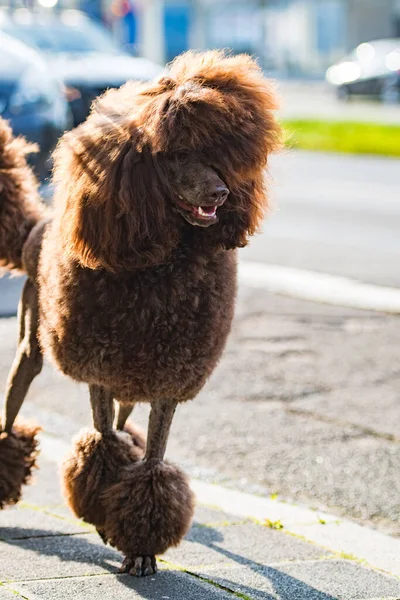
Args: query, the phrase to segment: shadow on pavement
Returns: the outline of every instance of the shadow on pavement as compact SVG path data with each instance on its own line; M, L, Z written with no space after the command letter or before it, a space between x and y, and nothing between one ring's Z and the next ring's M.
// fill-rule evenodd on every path
M231 561L235 562L240 566L249 568L259 577L265 578L270 584L274 594L273 596L259 589L239 583L230 581L217 575L215 571L206 572L202 571L199 575L207 573L207 578L215 579L218 584L237 593L238 592L252 598L262 598L266 600L276 600L277 597L281 600L293 600L294 597L300 600L306 599L315 600L337 600L337 596L332 596L318 590L278 569L267 566L216 545L218 542L222 542L224 538L221 532L211 527L207 526L207 543L202 539L201 530L203 526L199 523L193 523L193 525L200 525L200 527L193 527L185 539L190 542L195 542L203 545L223 555Z
M61 535L57 532L42 530L30 530L29 537L24 537L24 528L2 527L0 531L0 541L34 552L41 556L54 556L63 562L79 563L103 568L111 574L115 574L123 585L140 593L144 599L154 600L154 577L139 579L126 575L118 574L115 562L121 562L121 555L112 548L94 544L85 539L85 534L69 535ZM293 600L294 596L299 599L322 600L337 600L337 597L321 592L299 580L275 568L269 567L251 560L214 544L223 541L222 533L208 526L208 543L203 542L201 534L201 527L194 527L190 532L185 541L200 543L213 550L222 554L239 565L249 568L259 577L265 578L270 584L273 595L259 589L220 577L217 570L209 572L193 573L197 579L206 582L215 581L217 585L224 587L228 591L238 592L252 598L262 598L266 600ZM182 575L181 571L168 570L160 572L157 576L157 582L162 578L169 589L174 588L174 579L181 579ZM19 563L18 572L18 580L24 580L24 574ZM52 574L48 572L48 578L52 579ZM61 577L56 572L53 577ZM210 544L210 531L212 531L212 536Z
M74 563L83 564L94 569L89 575L105 574L97 571L92 567L99 567L116 576L119 582L129 589L134 590L147 600L154 600L154 589L168 586L168 590L174 589L175 582L178 588L182 587L182 573L178 571L161 571L154 577L138 578L125 574L119 574L117 565L122 563L122 557L120 553L108 546L92 543L85 538L86 533L72 534L61 534L59 532L39 529L29 530L29 536L24 537L24 529L17 527L0 527L0 542L9 544L11 555L13 546L35 553L40 557L56 557L61 563ZM60 572L55 572L56 565L46 564L40 566L38 561L26 561L33 570L34 576L30 575L24 567L25 562L19 560L15 567L16 574L15 579L22 582L26 579L33 584L35 580L54 579L52 578L63 579L64 577ZM72 568L65 577L83 577L87 575L89 571L74 573ZM14 578L7 576L7 581L12 582ZM0 581L4 578L0 568ZM42 570L47 574L44 578L41 574Z

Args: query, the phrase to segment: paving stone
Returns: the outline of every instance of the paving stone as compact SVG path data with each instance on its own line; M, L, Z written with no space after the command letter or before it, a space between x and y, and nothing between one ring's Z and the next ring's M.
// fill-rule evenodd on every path
M223 526L241 523L245 520L239 517L232 515L217 508L197 504L195 509L194 522L195 523L203 524L212 526L216 525L219 526Z
M317 578L320 582L320 588L343 600L354 600L362 598L369 598L400 597L400 581L393 577L387 576L350 561L338 560L334 561L324 561L313 565L311 569L308 569L306 564L286 565L282 570L287 574L297 578L305 583L308 583Z
M350 561L338 560L323 560L310 562L290 563L268 567L261 567L256 564L245 566L202 569L192 571L201 576L211 580L233 591L255 600L268 600L272 599L287 600L338 600L395 599L400 598L400 581L371 570Z
M310 540L322 547L328 548L339 553L346 553L379 569L395 576L400 576L400 539L395 537L383 536L378 532L351 522L327 523L323 525L314 523L302 524L293 524L291 531L295 534Z
M400 598L400 580L377 572L351 561L337 560L335 561L324 561L314 564L311 569L307 568L307 564L294 564L283 567L282 571L291 576L297 578L305 583L310 583L317 579L320 583L320 590L329 591L333 596L337 597L341 600L356 600L368 598L376 598L393 597Z
M116 573L122 561L122 557L118 552L103 544L97 534L86 534L88 535L54 536L0 542L0 581L48 578L50 576L58 577L79 576L91 574Z
M0 512L0 539L10 540L24 538L51 536L62 534L83 533L88 530L92 531L91 527L76 519L67 519L54 517L39 510L34 510L17 506Z
M253 561L259 565L297 559L301 560L314 559L328 556L327 552L318 547L295 538L284 533L251 523L222 527L207 527L195 524L187 535L185 540L177 549L169 549L164 558L172 563L185 566L219 564L246 564Z
M186 574L172 571L161 571L154 577L149 577L141 579L134 578L127 575L85 577L60 580L51 580L36 582L14 583L13 588L17 590L31 600L64 600L68 598L79 600L124 600L232 600L232 595L199 580Z

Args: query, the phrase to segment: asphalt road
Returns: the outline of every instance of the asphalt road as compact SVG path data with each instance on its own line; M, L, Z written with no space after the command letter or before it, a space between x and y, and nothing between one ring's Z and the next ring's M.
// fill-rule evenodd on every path
M400 104L384 104L373 99L359 98L346 102L339 100L333 87L323 82L317 81L304 81L282 80L277 83L281 101L281 115L287 119L315 119L349 121L368 122L400 125Z
M265 223L263 235L254 238L250 246L241 253L242 258L295 267L355 278L368 283L396 286L400 286L400 160L304 152L289 152L272 160L270 171L274 181L271 188L273 209Z

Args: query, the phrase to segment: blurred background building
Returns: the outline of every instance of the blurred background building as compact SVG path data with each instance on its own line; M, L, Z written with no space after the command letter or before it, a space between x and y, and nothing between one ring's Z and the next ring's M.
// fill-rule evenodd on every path
M400 37L400 0L24 0L14 0L11 6L36 5L55 10L66 8L79 8L93 18L101 20L112 29L117 39L136 54L145 56L162 63L172 60L176 55L189 48L203 49L217 47L229 47L235 52L247 52L258 56L266 69L284 76L321 76L329 65L362 42L379 38ZM10 6L10 1L0 0L0 5Z
M331 63L361 43L373 39L400 36L400 0L199 0L193 3L193 32L192 45L199 48L214 47L229 47L236 51L243 51L258 55L264 63L264 67L288 75L321 75Z

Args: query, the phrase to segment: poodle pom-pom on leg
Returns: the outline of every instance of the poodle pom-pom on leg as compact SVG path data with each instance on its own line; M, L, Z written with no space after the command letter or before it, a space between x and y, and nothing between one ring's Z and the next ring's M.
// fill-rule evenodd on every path
M143 452L134 445L129 435L122 432L111 432L103 434L95 430L82 430L75 439L71 454L67 457L62 466L64 494L72 511L80 518L98 527L104 522L104 508L101 498L104 490L118 479L119 470L142 458Z
M23 485L29 482L33 470L36 466L36 460L38 453L38 443L36 436L40 428L32 425L26 424L20 422L15 425L10 432L4 431L0 433L0 509L10 505L16 504L20 499Z
M123 474L121 481L111 486L106 493L104 499L107 506L105 529L113 546L125 554L126 558L121 568L121 572L128 572L134 576L150 575L156 572L156 555L162 554L170 547L178 545L190 527L194 508L194 496L188 484L187 476L175 466L164 461L149 459L130 466Z
M126 467L142 459L144 452L134 441L130 433L112 430L113 410L113 400L112 395L99 386L90 386L90 393L96 430L82 430L75 439L71 454L67 457L62 466L62 474L64 494L71 509L77 516L94 525L104 542L107 543L108 537L104 531L105 507L103 500L103 495L110 485L118 481L121 471Z
M163 460L169 433L176 406L176 402L166 401L153 402L150 416L145 459L120 471L119 481L110 487L104 495L104 502L107 507L105 525L106 534L112 545L126 555L121 570L135 576L146 576L156 572L156 555L164 553L169 547L178 545L190 527L194 510L194 496L189 486L186 475L177 467Z
M36 465L36 460L39 453L36 435L40 431L39 427L25 423L16 421L17 417L32 381L41 371L43 361L37 338L38 309L37 302L37 291L35 285L28 279L24 286L19 307L19 336L17 352L8 379L6 387L3 418L0 422L0 508L17 503L21 496L23 484L29 483L32 471Z
M144 455L145 440L139 430L125 425L131 410L124 408L117 418L117 425L122 431L113 431L114 409L112 394L100 386L90 385L90 394L95 430L81 432L77 439L72 452L63 465L64 490L69 504L75 514L95 526L103 541L108 542L126 555L121 570L137 576L148 575L156 572L156 555L179 543L189 528L194 510L194 497L184 473L175 466L163 461L169 432L176 406L175 402L161 401L153 403L150 416L147 447Z

